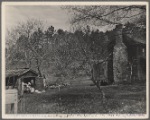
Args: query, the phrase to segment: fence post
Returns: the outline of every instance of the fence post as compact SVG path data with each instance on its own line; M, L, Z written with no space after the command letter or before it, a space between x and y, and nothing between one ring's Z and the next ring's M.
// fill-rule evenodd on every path
M9 109L9 112L8 113L11 112L12 113L12 109L15 114L17 114L17 110L18 110L18 91L16 89L8 89L8 90L6 90L6 107L9 107L7 105L10 105L10 108L8 108ZM14 105L12 106L12 104ZM12 107L13 107L13 108Z

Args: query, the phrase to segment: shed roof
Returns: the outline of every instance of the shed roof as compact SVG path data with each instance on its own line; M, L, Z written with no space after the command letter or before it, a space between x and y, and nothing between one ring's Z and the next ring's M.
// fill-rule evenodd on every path
M27 72L31 72L35 74L35 76L39 75L34 71L30 69L17 69L15 70L6 70L6 77L20 76L21 76L27 73Z

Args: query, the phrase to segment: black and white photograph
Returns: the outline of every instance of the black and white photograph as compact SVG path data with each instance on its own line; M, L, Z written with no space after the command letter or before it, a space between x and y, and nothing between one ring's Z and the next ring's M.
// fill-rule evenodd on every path
M149 3L142 1L136 2L64 2L2 2L2 43L2 97L2 117L11 119L20 118L24 119L29 118L37 118L42 119L46 118L50 119L55 118L64 119L71 118L86 119L91 118L102 119L106 118L111 119L123 118L128 119L136 119L148 118L149 114L149 62L148 58L149 52Z

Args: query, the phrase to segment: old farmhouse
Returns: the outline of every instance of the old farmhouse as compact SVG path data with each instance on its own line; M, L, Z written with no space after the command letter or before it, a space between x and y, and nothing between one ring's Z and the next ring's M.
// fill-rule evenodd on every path
M117 28L113 31L117 34L115 37L115 43L113 47L112 55L108 61L108 65L106 70L108 70L107 73L108 71L107 77L111 83L114 82L121 82L125 81L130 82L145 82L146 80L146 33L144 28L136 27L130 28L131 25L127 26L123 29L122 27L115 27ZM131 31L132 29L132 32L128 32L129 30ZM119 69L119 73L118 71Z
M93 65L92 79L100 79L103 83L103 79L107 84L111 84L115 83L118 84L127 82L128 83L135 83L140 82L145 83L146 79L146 35L145 30L144 28L134 27L131 29L130 27L131 25L125 27L124 29L122 26L116 26L116 28L112 31L110 31L110 35L109 37L109 33L105 39L107 40L114 41L111 46L111 51L109 52L108 59L102 61L101 63L100 59L97 64L96 61Z

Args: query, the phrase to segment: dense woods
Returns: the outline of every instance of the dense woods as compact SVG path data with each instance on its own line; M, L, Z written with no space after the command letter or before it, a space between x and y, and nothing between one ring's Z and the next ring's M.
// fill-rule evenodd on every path
M22 67L31 67L39 72L40 75L46 74L46 75L51 73L52 71L52 74L62 74L65 76L73 76L77 74L78 74L79 70L85 70L87 74L90 74L91 66L91 62L98 60L102 60L108 57L109 53L110 52L106 49L107 45L112 43L113 42L109 40L105 40L105 35L104 33L99 31L100 30L90 30L90 27L88 26L85 27L84 30L77 30L74 32L63 31L62 29L56 30L55 30L53 26L51 26L46 30L45 31L41 28L33 25L32 22L34 22L30 20L22 24L25 26L29 23L32 25L28 27L33 26L35 30L33 31L24 29L24 31L19 30L16 32L21 32L19 33L15 33L13 34L18 34L18 38L13 38L13 44L11 44L7 45L6 52L6 59L8 60L7 65L7 69L11 69L15 67L20 67L15 65L16 62L26 64ZM9 37L13 37L11 33ZM24 33L25 30L28 33ZM37 24L39 24L36 20ZM44 72L47 71L47 73ZM101 38L100 40L98 39ZM48 69L49 71L46 70Z

